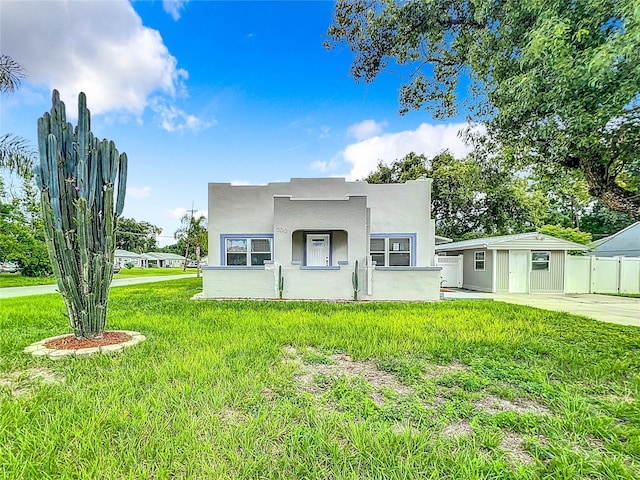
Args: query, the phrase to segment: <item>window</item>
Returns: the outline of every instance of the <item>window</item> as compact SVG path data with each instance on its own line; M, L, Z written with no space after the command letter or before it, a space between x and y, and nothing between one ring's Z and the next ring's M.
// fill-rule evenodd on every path
M411 260L412 250L411 252L412 245L411 238L407 237L375 237L370 239L370 253L373 262L374 260L377 266L409 266L412 264Z
M531 266L532 271L549 271L550 256L550 252L532 251L532 268Z
M477 251L479 252L474 252L474 270L477 271L484 271L485 269L485 252L483 251Z
M263 266L264 262L272 259L271 238L225 238L225 254L227 266Z

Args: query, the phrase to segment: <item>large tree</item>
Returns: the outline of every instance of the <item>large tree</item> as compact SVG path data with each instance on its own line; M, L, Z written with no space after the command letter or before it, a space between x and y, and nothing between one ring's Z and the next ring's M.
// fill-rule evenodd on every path
M132 218L120 218L118 220L115 232L116 234L116 248L138 253L153 251L157 250L157 236L161 233L162 229L148 222L144 221L139 222Z
M469 92L463 97L472 120L485 123L487 143L500 149L500 158L510 158L519 165L538 166L557 165L564 169L581 171L588 184L590 194L600 199L611 209L628 214L640 220L640 162L638 152L640 148L640 18L636 0L456 0L406 1L338 0L327 46L346 43L355 54L351 71L356 80L372 81L392 64L393 69L406 72L407 78L400 92L401 112L425 107L440 119L452 116L458 111L460 90L469 84Z
M495 164L489 166L485 165L472 156L464 159L456 159L447 151L430 158L412 153L388 165L380 163L377 169L364 179L370 183L401 183L424 176L433 179L432 198L432 210L438 234L457 240L473 237L517 233L534 229L541 224L541 217L547 204L540 193L527 191L527 180L511 173Z

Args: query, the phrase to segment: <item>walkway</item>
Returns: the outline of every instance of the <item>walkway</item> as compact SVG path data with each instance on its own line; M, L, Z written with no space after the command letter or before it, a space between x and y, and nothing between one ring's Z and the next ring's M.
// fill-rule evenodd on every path
M444 294L444 299L460 299L467 298L488 299L555 311L559 311L589 317L600 321L625 325L640 326L640 298L630 298L606 295L586 294L496 294L462 291L456 291Z
M57 284L51 284L47 285L29 286L0 288L0 299L36 295L55 293L59 290ZM160 276L138 277L116 278L113 280L111 286L114 287L131 285L164 281L195 277L195 273L191 274L169 275Z

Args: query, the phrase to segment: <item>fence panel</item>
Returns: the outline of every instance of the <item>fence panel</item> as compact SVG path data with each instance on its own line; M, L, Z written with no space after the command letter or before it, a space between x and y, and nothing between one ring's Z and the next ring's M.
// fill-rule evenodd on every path
M612 257L587 257L570 256L567 258L566 287L566 293L640 293L640 258Z
M591 272L591 258L584 256L567 256L566 281L566 293L590 293L591 285L590 286Z
M640 258L622 258L620 265L620 293L640 293Z
M459 255L457 256L436 256L436 260L435 265L443 268L442 269L440 274L441 276L441 286L443 287L462 288L463 272L463 255Z

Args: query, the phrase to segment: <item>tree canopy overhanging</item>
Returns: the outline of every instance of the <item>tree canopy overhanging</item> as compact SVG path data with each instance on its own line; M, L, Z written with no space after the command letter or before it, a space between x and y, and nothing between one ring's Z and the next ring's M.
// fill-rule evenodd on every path
M356 81L371 82L392 64L408 75L399 95L400 112L424 108L440 119L451 117L463 106L468 112L470 120L486 124L486 143L499 147L500 157L511 159L516 166L543 169L558 166L564 169L581 171L588 184L590 194L600 199L611 209L628 214L640 221L640 42L640 9L636 0L454 0L406 1L338 0L326 45L330 48L345 42L354 54L351 72ZM468 85L468 91L460 102L458 92Z

